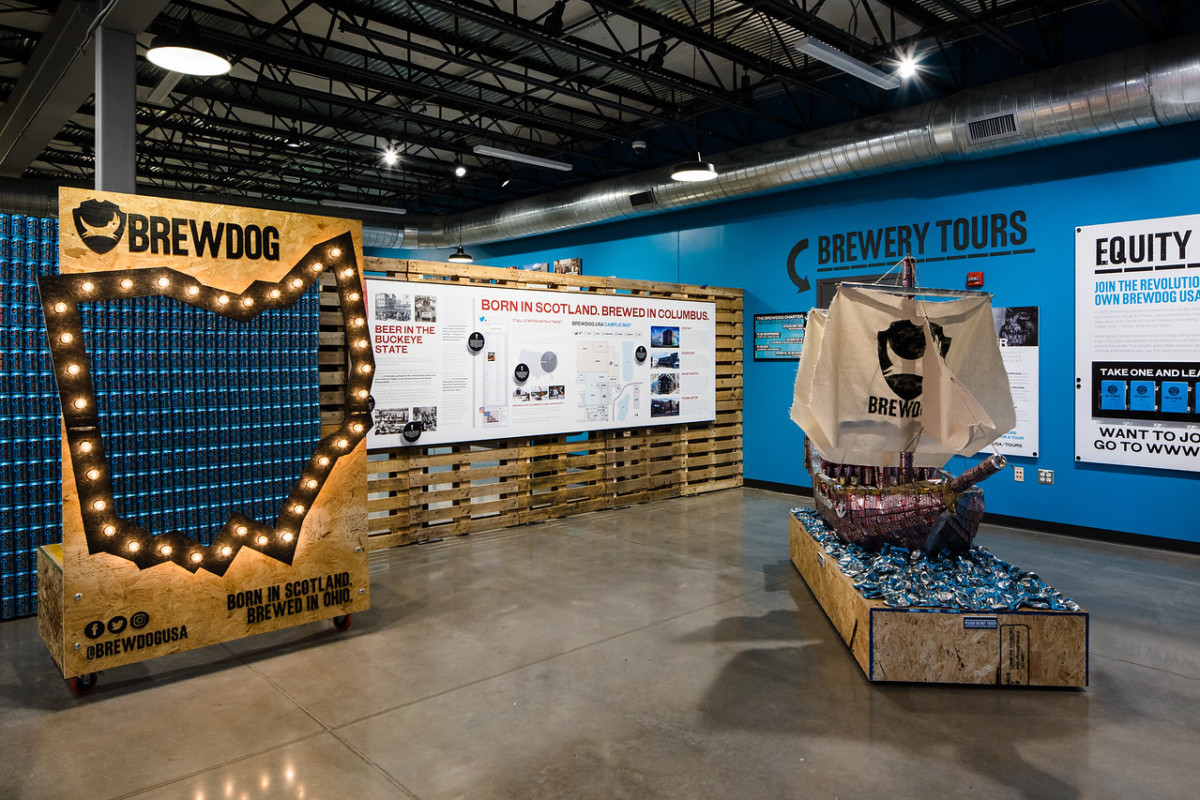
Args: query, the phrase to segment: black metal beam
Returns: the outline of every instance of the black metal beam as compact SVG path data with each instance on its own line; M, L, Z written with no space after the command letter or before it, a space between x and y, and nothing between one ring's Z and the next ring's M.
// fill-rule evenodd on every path
M913 0L875 0L915 23L922 28L925 33L934 34L941 28L945 26L946 22ZM779 4L779 0L763 0L774 5Z
M932 0L939 6L953 13L960 18L977 28L982 34L1016 55L1028 66L1038 68L1046 66L1046 61L1029 50L988 19L973 12L958 0Z
M329 116L336 116L338 129L365 136L388 136L387 132L367 123L365 117L377 115L386 110L367 102L351 98L335 97L313 90L275 84L254 83L226 76L221 79L210 79L195 82L190 88L193 96L209 101L264 112L273 116L303 121L312 124L328 124ZM353 114L319 115L299 109L287 108L271 103L266 91L276 91L282 94L303 98L357 112ZM439 149L466 154L470 151L452 141L430 140L409 134L404 137L405 141L434 149ZM534 185L544 191L585 182L588 177L579 175L551 183L544 183L525 174L521 179L523 183ZM472 181L447 183L450 192L471 185ZM484 168L474 170L475 175L507 176Z
M303 200L346 199L346 194L338 189L339 184L386 190L386 186L360 180L348 180L344 176L316 177L310 173L284 168L264 170L252 175L246 173L244 161L214 153L195 150L184 151L147 148L138 153L138 174L140 179L156 178L177 183L194 183L220 187L242 195L250 194ZM39 161L57 166L88 170L94 169L93 157L86 153L49 148L39 156ZM457 210L460 206L435 199L431 202L424 196L419 200L424 205L448 211ZM406 206L413 205L414 196L396 196ZM285 181L282 177L293 177L295 182ZM372 194L369 199L379 201Z
M1113 4L1124 14L1142 28L1151 39L1156 40L1164 38L1166 34L1165 26L1158 25L1147 11L1135 0L1112 0Z
M443 59L450 63L485 70L499 77L515 81L613 110L621 114L659 125L663 122L662 115L649 111L644 111L622 102L615 101L599 95L594 91L581 91L566 85L569 78L564 78L553 81L542 80L531 75L473 59L456 52L431 47L412 41L347 23L342 23L339 29L343 32L370 38L390 45L407 48L417 53ZM674 125L695 133L704 133L731 143L742 144L744 140L720 134L715 134L684 122L678 122ZM621 96L613 91L614 95Z
M730 97L712 93L710 87L700 81L665 70L651 70L640 60L571 36L553 37L546 34L539 26L514 16L469 0L416 0L420 4L460 18L467 19L509 34L525 38L549 50L555 50L594 64L604 66L690 95L703 97L716 105L769 121L784 128L803 130L804 126L762 111ZM365 8L357 7L352 12L387 24L392 15L380 14L372 4ZM344 8L350 5L346 0L329 1L325 6Z
M784 81L793 87L815 96L847 107L859 112L867 110L864 106L820 87L808 80L806 76L794 73L765 58L728 44L698 27L684 26L656 12L638 5L630 0L587 0L591 5L605 9L670 35L675 38L739 64Z
M471 149L462 143L466 136L480 136L479 130L467 125L442 121L399 109L387 107L350 97L331 95L321 91L263 80L255 82L224 76L224 78L190 82L187 90L192 96L236 107L268 113L276 117L302 121L309 124L331 126L363 136L397 139L434 150L443 150L460 156L471 155ZM400 132L367 121L373 118L378 119L392 118L410 121L422 126L452 130L458 135L452 138L417 134L408 130ZM306 112L302 104L292 108L272 102L268 93L275 93L279 96L309 101L327 106L327 113ZM516 142L525 141L511 137Z
M377 27L386 27L441 43L450 53L440 51L429 53L436 57L459 56L459 62L484 70L496 70L499 64L506 64L547 74L562 82L575 81L584 91L600 91L615 95L631 103L650 108L666 108L660 97L594 80L576 70L564 70L557 64L547 59L534 59L476 39L468 40L429 25L422 19L388 10L371 8L366 9L345 0L326 0L321 4L349 20L356 15L379 25L370 27L350 22L342 24L361 30L368 30L382 41L390 35L375 31ZM421 52L419 44L411 43L415 52ZM471 52L481 57L477 61L469 58ZM408 40L401 40L408 46Z
M194 137L220 140L278 153L296 153L287 144L288 132L235 119L219 119L200 110L190 110L186 102L165 112L148 106L139 106L137 124L147 126L140 134L144 137L153 129L162 129ZM340 151L348 162L356 157L364 159L380 157L378 149L343 140L326 137L309 139L307 147L301 149L301 154L316 149ZM408 156L406 166L422 173L416 179L444 177L446 169L443 161ZM215 94L201 99L211 103L227 104ZM90 104L81 108L81 113L91 114Z
M488 101L435 85L432 81L446 80L444 76L410 63L404 68L423 72L428 80L419 83L399 76L393 62L383 55L339 42L333 43L293 32L273 29L271 33L256 30L267 25L211 8L206 14L245 24L253 38L242 37L211 27L203 29L206 36L229 47L243 59L247 58L300 70L312 74L412 98L434 97L480 114L487 112L499 119L517 118L561 137L575 135L593 139L632 140L617 128L612 119L567 106L558 106L589 121L594 125L582 125L530 112L515 105ZM513 95L500 86L471 81L465 84L474 90ZM548 147L558 153L609 161L576 149ZM360 61L362 66L354 66L342 55ZM271 34L284 41L280 44L269 42ZM326 51L324 56L311 55L319 49ZM373 66L388 70L391 74L386 74ZM519 138L516 143L530 144Z

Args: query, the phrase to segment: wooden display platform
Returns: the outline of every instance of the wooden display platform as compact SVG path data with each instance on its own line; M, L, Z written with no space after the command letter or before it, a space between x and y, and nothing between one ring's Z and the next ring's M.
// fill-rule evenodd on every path
M964 612L934 608L897 609L864 597L794 515L790 515L790 558L863 671L870 681L1087 687L1089 613L1041 610L993 612Z

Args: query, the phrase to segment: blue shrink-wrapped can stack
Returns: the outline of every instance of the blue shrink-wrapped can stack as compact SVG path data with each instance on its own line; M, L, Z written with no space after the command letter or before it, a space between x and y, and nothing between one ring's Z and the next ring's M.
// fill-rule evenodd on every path
M180 531L206 545L234 511L271 525L320 437L320 402L317 358L319 327L318 287L314 285L292 308L266 311L250 322L238 322L166 297L142 297L80 304L84 336L113 486L116 512L155 534ZM40 545L61 540L61 415L37 287L37 275L58 273L58 228L55 220L0 213L0 619L37 613L36 550Z
M0 214L0 620L36 613L36 547L61 539L61 447L59 402L51 367L37 285L37 275L58 273L58 227L55 219L15 214Z
M289 309L267 311L248 322L239 322L167 297L130 298L82 305L84 340L91 357L91 371L118 513L154 534L180 531L207 546L232 512L238 512L271 526L320 437L317 349L319 315L316 285Z

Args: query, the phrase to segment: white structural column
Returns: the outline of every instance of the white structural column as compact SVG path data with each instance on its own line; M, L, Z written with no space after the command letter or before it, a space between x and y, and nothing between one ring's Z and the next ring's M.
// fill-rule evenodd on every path
M95 32L96 79L95 86L95 183L97 191L136 193L136 37L131 33L100 26Z

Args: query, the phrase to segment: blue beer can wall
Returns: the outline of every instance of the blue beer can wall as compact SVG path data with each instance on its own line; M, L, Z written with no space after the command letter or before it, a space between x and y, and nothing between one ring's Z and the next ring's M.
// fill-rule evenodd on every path
M271 525L321 435L317 361L319 314L318 289L315 285L290 309L266 311L250 323L240 323L166 297L138 298L80 304L80 314L118 511L155 534L180 531L207 545L234 511ZM37 613L36 551L39 546L61 540L61 461L60 412L37 288L37 275L58 273L58 225L56 219L0 214L0 449L0 619Z
M57 226L52 219L0 213L0 439L4 440L0 450L0 619L36 613L36 548L61 538L61 454L58 399L51 370L37 283L37 275L57 272Z

